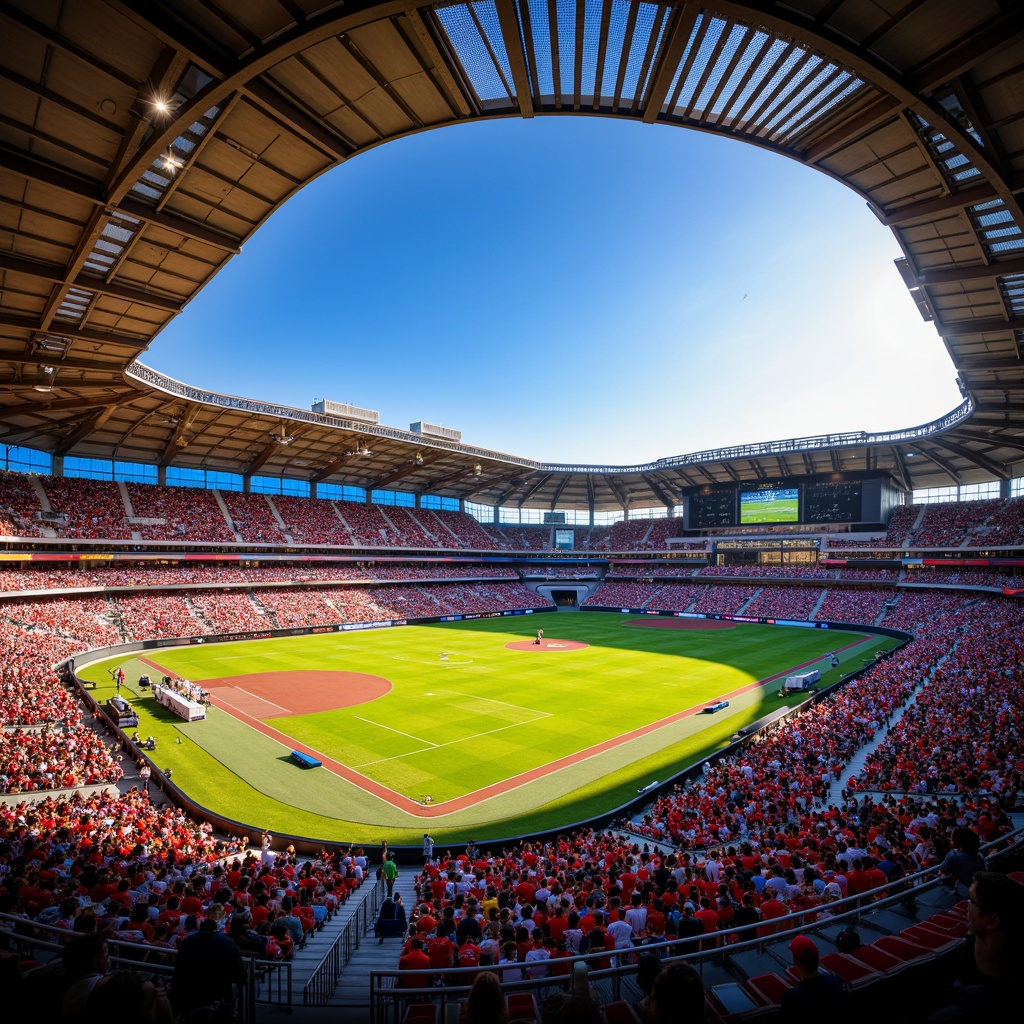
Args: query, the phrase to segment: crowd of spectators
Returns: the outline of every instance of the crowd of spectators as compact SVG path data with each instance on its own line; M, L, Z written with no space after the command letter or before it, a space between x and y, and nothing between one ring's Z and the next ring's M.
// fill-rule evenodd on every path
M42 508L39 495L33 483L33 478L21 473L0 469L0 536L18 537L23 536L40 536L39 521L35 516Z
M285 525L285 529L296 544L313 545L350 545L354 543L353 536L340 517L334 502L322 499L304 498L286 495L276 495L271 499Z
M187 540L199 542L234 542L236 538L229 528L213 491L200 488L169 487L128 482L126 486L134 516L139 519L164 520L164 525L133 523L130 528L144 540Z
M606 575L606 579L618 579L622 578L639 579L670 578L685 578L695 576L697 569L693 564L635 564L612 562Z
M815 607L822 596L822 589L815 587L775 586L765 586L744 609L744 614L761 617L780 618L795 620L810 620Z
M127 512L118 484L112 481L77 478L41 476L40 480L45 490L52 511L64 516L64 523L57 528L58 537L93 539L130 539L132 531L127 521Z
M1024 661L1024 611L1018 603L984 599L950 614L947 620L955 624L954 642L928 683L880 747L868 759L865 769L851 784L858 788L908 791L920 793L954 793L977 797L998 797L1013 805L1024 788L1024 692L1021 686Z
M893 589L877 588L834 588L829 588L822 603L815 614L815 619L822 621L861 623L869 625L874 623L882 613L887 603L897 598L897 591Z
M693 606L694 611L707 614L712 613L737 614L757 592L757 587L733 585L705 585L701 590L696 599Z
M115 782L123 776L122 768L96 731L86 724L67 726L49 724L41 728L21 727L0 729L0 792L5 794L66 789Z
M785 566L767 565L745 566L716 565L701 567L696 575L703 577L736 577L741 578L831 580L836 578L836 570L814 566Z
M978 500L972 501L927 504L919 524L913 532L912 542L915 547L958 547L969 541L971 533L986 522L990 515L996 512L1001 504L1000 500Z
M287 539L268 497L264 494L229 491L222 491L221 495L238 539L246 543L283 544Z
M911 530L921 511L921 505L900 505L894 509L888 524L885 539L885 543L890 546L901 547L908 540Z
M368 878L369 860L362 847L343 847L301 860L291 848L280 854L251 850L248 837L215 838L209 825L199 825L173 806L157 807L144 792L134 788L122 795L112 791L49 797L38 803L0 804L0 898L5 912L56 929L50 934L73 941L77 936L100 933L119 943L130 943L170 952L201 928L226 934L233 939L242 955L265 960L286 960ZM118 951L138 959L138 952L122 947Z
M154 593L141 592L132 594L121 594L116 601L124 640L131 641L163 637L183 637L204 635L207 631L201 618L193 612L184 595L172 593Z

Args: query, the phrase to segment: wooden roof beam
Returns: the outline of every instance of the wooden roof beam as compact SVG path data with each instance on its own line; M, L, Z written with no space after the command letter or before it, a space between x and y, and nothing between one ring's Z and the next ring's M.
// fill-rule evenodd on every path
M521 116L529 118L534 116L533 98L530 91L529 78L515 8L512 0L495 0L499 24L512 75L517 101Z
M255 80L246 84L243 91L245 100L280 126L288 129L319 150L330 159L339 163L348 159L355 151L355 147L347 140L338 135L321 121L302 110L262 80Z
M652 474L646 473L641 474L642 478L648 485L658 500L668 508L674 508L677 503L677 501L670 497L664 489L661 484Z
M964 319L946 322L936 322L936 327L940 335L948 339L970 337L986 333L1003 333L1024 330L1024 317L1015 317L1007 320L995 318Z
M650 124L657 120L668 97L668 93L682 56L699 14L699 4L691 0L686 0L683 4L672 11L660 54L656 57L649 88L643 102L643 122Z
M110 212L118 210L134 218L233 254L241 252L241 240L214 229L175 214L157 210L128 196L115 206L105 205L102 185L95 180L71 173L31 155L0 143L0 167L27 179L43 184L88 203L105 207Z
M1024 257L1019 256L987 264L974 264L966 266L945 267L917 272L915 276L920 285L927 286L946 284L954 284L964 281L982 280L1009 275L1024 273Z
M367 490L372 490L380 488L405 478L439 460L449 453L444 450L434 450L423 456L419 462L414 459L375 481L366 485ZM469 472L473 472L471 466Z
M1010 9L992 19L980 30L974 30L946 48L944 52L926 63L908 77L907 87L919 95L926 94L969 71L981 60L992 56L1013 43L1024 31L1024 8L1014 4Z
M54 449L54 455L59 456L65 455L90 434L104 424L117 408L129 400L127 396L118 401L106 405L89 416L66 438Z
M81 272L68 281L65 276L65 269L60 267L5 254L0 254L0 270L23 275L39 280L48 281L62 286L66 285L88 290L97 294L105 295L167 311L176 314L182 310L183 304L180 300L155 294L129 286L105 282L103 278ZM41 329L47 329L44 322Z
M80 409L92 409L98 406L107 404L113 399L129 399L133 397L139 397L139 393L133 389L129 391L124 390L91 397L80 397L56 400L48 402L44 400L28 402L4 407L0 405L0 410L6 418L25 414L46 413L61 411L76 411Z
M947 212L954 213L973 205L998 198L999 194L990 182L986 182L966 189L930 199L920 200L881 214L879 219L884 226L892 227L899 226L920 219L928 219Z
M1005 467L998 464L984 455L975 452L945 437L929 439L929 444L953 453L990 473L998 479L1007 480L1011 478L1011 474Z

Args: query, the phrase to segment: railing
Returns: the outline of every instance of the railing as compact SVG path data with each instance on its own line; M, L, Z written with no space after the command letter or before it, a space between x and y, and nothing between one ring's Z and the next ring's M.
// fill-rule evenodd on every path
M826 927L853 925L860 921L867 911L883 910L940 885L945 880L940 864L867 892L826 905L830 916L819 920L823 907L818 906L752 925L735 926L701 937L670 940L619 951L602 951L559 960L557 965L570 971L574 962L588 963L592 982L609 981L612 993L609 1002L620 999L623 978L635 974L636 964L617 961L630 961L641 951L664 953L663 962L688 962L703 976L705 964L715 959L751 952L761 952L766 945L783 941L787 943L798 934L812 934ZM430 988L399 987L402 972L396 969L370 972L370 1024L391 1024L400 1020L408 1003L439 999L441 1019L445 1019L448 1005L466 998L473 978L482 968L472 967L440 971L416 970L415 975L431 979ZM569 979L566 975L501 983L503 992L532 992L539 997ZM1024 845L1024 826L981 847L981 852L1001 856ZM673 951L682 945L693 946L714 941L714 948L678 954ZM754 930L761 930L762 934L754 938L728 943L727 936L749 934ZM593 962L610 959L613 967L593 970ZM433 980L443 978L443 988L434 987ZM901 891L890 895L885 894L895 887ZM727 944L717 945L724 938Z
M362 938L375 922L385 888L383 881L378 881L355 909L354 913L303 988L303 1005L325 1005L336 987L343 970L350 960L355 950L359 948Z
M9 948L18 953L44 963L59 958L65 944L78 935L67 930L36 924L23 918L0 913L0 932L4 937ZM122 969L139 972L160 985L165 985L171 981L174 969L173 958L174 951L152 947L143 947L138 944L119 942L114 938L108 938L108 944L114 951L110 958L111 970ZM249 958L242 958L246 981L236 988L236 1024L256 1024L256 1003L272 1001L258 999L257 992L260 986L260 973L265 967L280 968L287 966L290 991L290 965L260 962ZM146 949L153 954L171 954L152 958L139 953ZM52 938L43 938L47 932Z
M124 370L128 376L166 393L205 405L238 410L282 420L296 421L355 432L371 437L391 438L421 447L446 449L458 453L516 465L532 470L541 468L537 461L447 440L441 437L383 426L356 419L352 419L203 390L168 377L140 362L133 362Z

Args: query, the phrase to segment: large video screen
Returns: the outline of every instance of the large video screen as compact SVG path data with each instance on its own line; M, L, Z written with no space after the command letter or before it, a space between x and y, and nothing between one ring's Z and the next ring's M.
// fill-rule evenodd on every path
M799 518L799 493L797 488L766 486L759 486L756 490L740 491L740 525L748 525L797 522Z
M723 526L732 526L735 522L735 487L720 489L711 488L689 495L688 529L698 529Z
M860 480L816 483L806 485L804 495L804 521L813 523L856 522L861 521L862 492L863 488Z

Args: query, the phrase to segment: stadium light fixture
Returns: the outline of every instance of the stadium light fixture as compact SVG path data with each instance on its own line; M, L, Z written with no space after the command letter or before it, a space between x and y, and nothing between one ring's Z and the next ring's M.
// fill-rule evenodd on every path
M478 478L482 472L482 466L478 463L473 466L473 475Z

